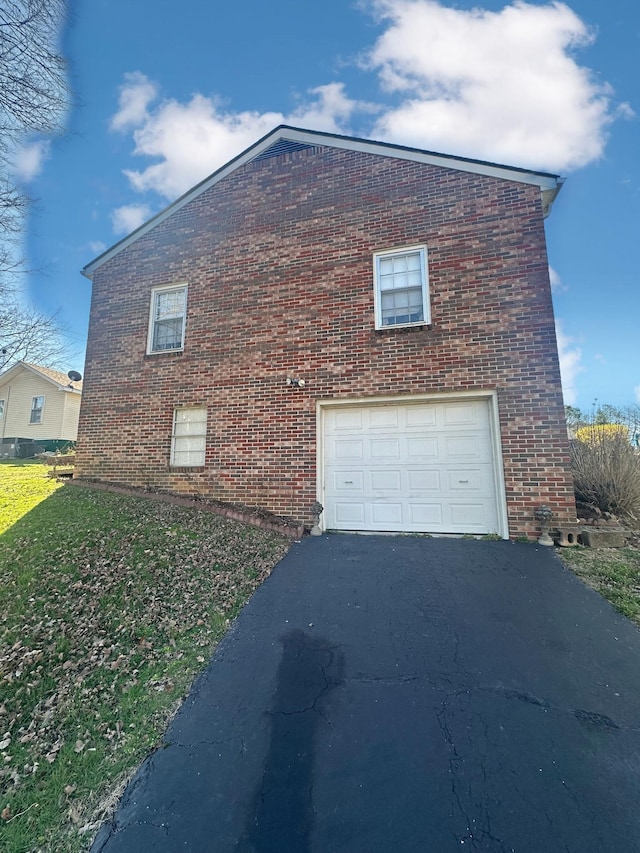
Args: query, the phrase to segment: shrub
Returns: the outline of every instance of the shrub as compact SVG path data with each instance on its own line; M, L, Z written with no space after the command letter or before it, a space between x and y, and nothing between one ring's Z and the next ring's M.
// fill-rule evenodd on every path
M594 424L580 429L576 432L577 439L571 442L571 458L575 492L577 500L593 505L603 512L609 512L627 520L637 521L640 517L640 455L630 444L626 427L614 424Z
M603 424L595 423L578 428L575 433L575 437L580 441L593 445L597 444L607 439L617 436L621 436L628 441L628 430L624 425L615 423L605 423Z

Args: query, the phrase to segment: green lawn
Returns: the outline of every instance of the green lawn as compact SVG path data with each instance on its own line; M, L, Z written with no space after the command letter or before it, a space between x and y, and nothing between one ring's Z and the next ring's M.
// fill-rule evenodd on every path
M288 544L281 537L203 512L148 500L59 484L46 476L48 469L39 463L1 461L0 468L0 850L4 853L71 853L86 849L124 780L161 739L166 724L237 611L285 552ZM562 549L559 553L575 573L640 625L640 550Z
M617 549L566 548L559 550L561 558L584 583L596 590L618 610L640 626L640 550L630 547Z
M287 550L284 538L203 512L141 498L126 497L52 482L41 464L1 462L0 467L0 579L0 849L3 853L62 852L86 849L118 786L160 740L169 718L240 607Z
M0 535L23 516L60 487L60 483L47 475L51 468L37 461L25 460L1 460L0 465Z

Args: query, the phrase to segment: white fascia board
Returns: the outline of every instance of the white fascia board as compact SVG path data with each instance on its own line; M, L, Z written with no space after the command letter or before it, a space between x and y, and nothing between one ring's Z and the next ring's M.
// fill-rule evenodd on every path
M68 385L63 384L59 382L52 377L38 370L25 362L19 361L6 371L0 375L0 386L6 384L12 380L14 376L19 374L20 370L26 371L41 380L44 380L55 386L57 390L82 394L81 389Z
M39 372L26 363L21 361L18 361L3 373L0 377L0 384L4 384L13 380L14 377L19 375L21 371L31 374L41 380L45 380L59 388L63 387L51 377Z
M390 143L378 142L287 127L283 127L279 137L311 145L326 145L331 147L400 159L483 175L540 186L541 189L554 189L558 187L559 177L550 173L533 171L522 168L503 165L415 149ZM268 144L272 144L274 140L270 140Z
M14 375L14 374L18 373L20 368L24 366L20 361L9 368L0 375L0 386L1 386L11 381Z
M81 273L91 279L94 272L106 262L193 200L242 166L256 158L276 142L284 139L312 146L319 145L420 163L538 186L541 190L544 216L548 215L552 204L564 181L560 177L551 173L531 171L526 169L420 150L390 143L379 142L281 125L195 186L127 236L100 255L82 269Z

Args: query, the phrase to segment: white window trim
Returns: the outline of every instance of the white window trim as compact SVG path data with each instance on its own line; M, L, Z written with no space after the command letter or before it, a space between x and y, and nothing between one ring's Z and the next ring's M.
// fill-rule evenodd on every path
M174 468L199 468L205 466L206 456L206 448L208 417L208 410L206 406L179 406L174 409L172 431L171 443L170 466ZM195 463L176 462L175 455L178 448L178 443L181 438L189 438L199 437L204 438L201 460ZM177 435L178 414L185 411L196 412L204 412L203 431L199 433L195 432L187 435ZM194 453L198 451L191 451Z
M188 295L188 286L186 282L181 282L152 288L149 310L149 316L146 354L151 355L160 355L164 353L176 352L180 352L184 350L186 331L187 305ZM185 306L182 325L182 342L180 347L154 350L153 347L154 318L156 299L158 294L180 290L184 290L185 296Z
M5 410L6 406L6 402L5 398L0 398L0 420L4 419Z
M425 244L405 246L392 249L382 250L374 253L373 258L375 325L376 330L388 330L416 326L431 325L431 318L429 285L428 264L428 250ZM422 277L423 277L422 296L423 319L407 323L397 324L382 324L382 305L379 275L380 261L391 256L397 256L415 252L420 252Z
M29 425L33 426L42 425L44 418L44 410L45 406L46 396L38 394L32 396L29 419ZM36 421L31 420L31 416L34 410L33 405L34 400L42 397L42 404L40 408L40 419Z

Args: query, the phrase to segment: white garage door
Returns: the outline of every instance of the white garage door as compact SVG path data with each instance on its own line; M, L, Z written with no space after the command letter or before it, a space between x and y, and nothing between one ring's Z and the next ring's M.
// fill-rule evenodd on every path
M324 418L324 524L327 529L342 530L462 533L490 533L499 531L489 406L486 400L326 408Z

